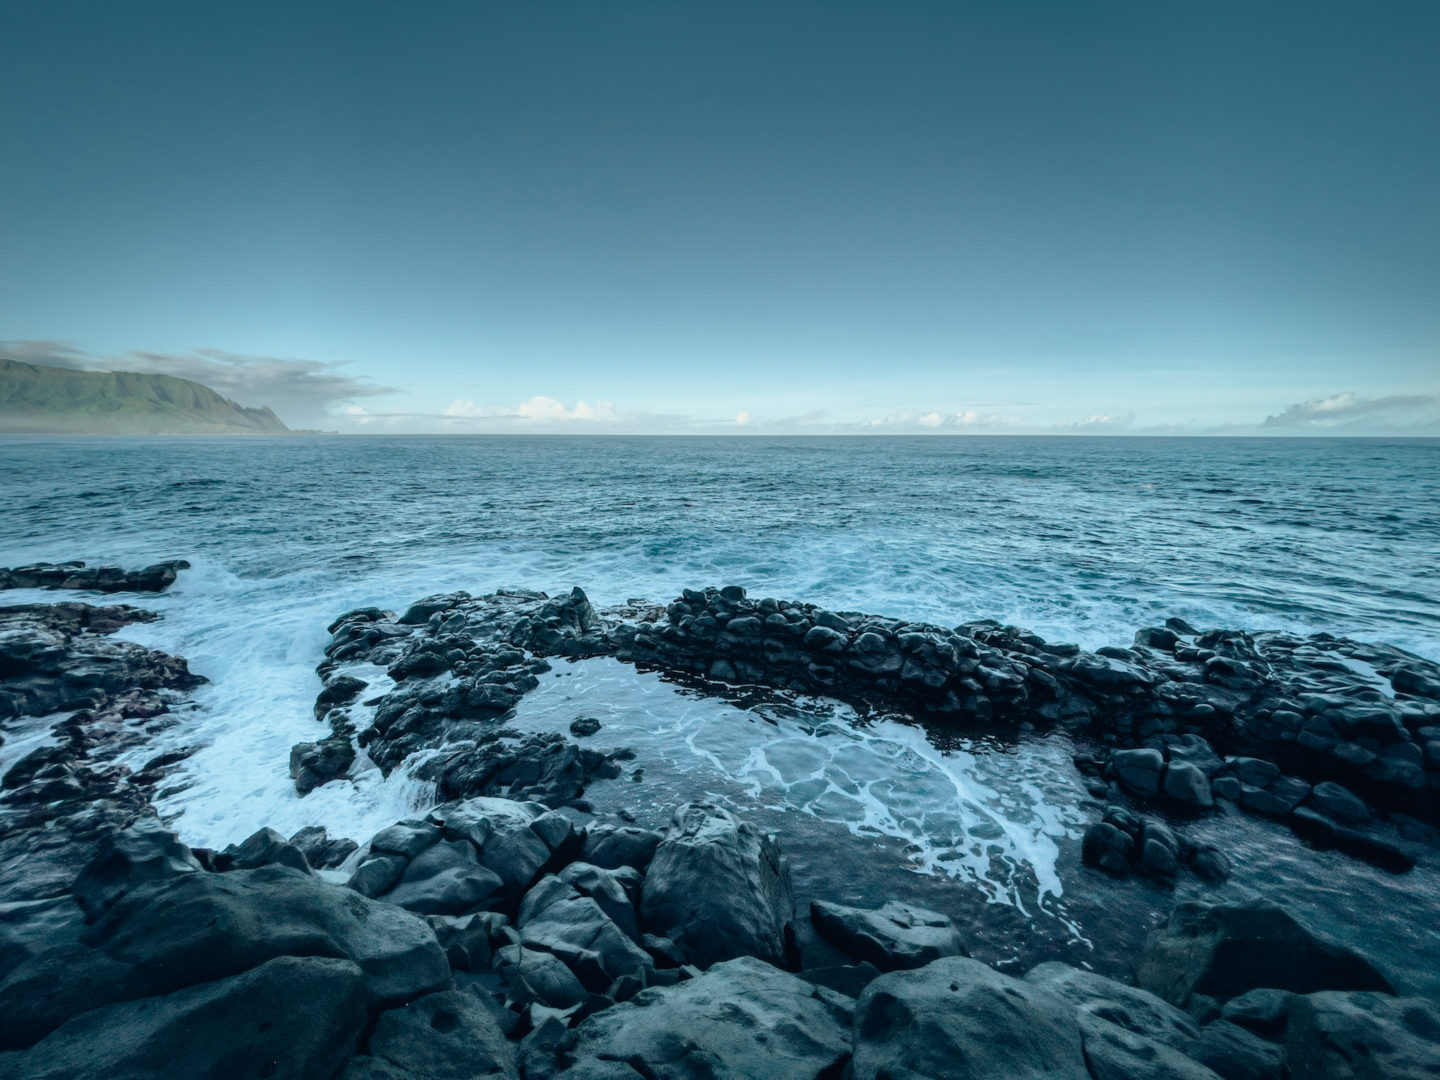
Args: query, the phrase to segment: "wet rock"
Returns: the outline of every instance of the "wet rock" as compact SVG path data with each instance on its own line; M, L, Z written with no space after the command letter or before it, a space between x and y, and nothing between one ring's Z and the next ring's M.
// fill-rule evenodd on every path
M598 732L601 728L600 721L592 717L579 717L570 723L569 728L570 734L580 737L588 737Z
M752 956L783 966L787 961L788 925L795 912L788 866L776 841L722 808L693 803L677 811L662 843L658 846L646 874L641 903L642 924L647 932L670 938L701 968L740 956Z
M41 563L10 569L0 568L0 589L23 588L67 589L106 592L161 592L173 584L181 570L189 569L192 564L182 559L158 563L133 572L117 567L89 567L83 562Z
M1137 984L1183 1009L1198 995L1222 1001L1261 987L1307 993L1328 989L1363 989L1394 993L1391 983L1363 956L1308 929L1280 906L1264 901L1214 905L1194 901L1176 904L1167 923L1149 935L1137 966Z
M290 844L278 833L272 829L262 828L238 845L231 845L219 854L219 859L226 868L248 870L271 865L286 866L308 875L312 870L305 856L298 848Z
M1085 865L1097 868L1116 878L1127 877L1131 871L1131 855L1135 845L1133 837L1109 822L1102 821L1092 825L1086 830L1082 842L1082 860Z
M1112 763L1115 773L1126 786L1143 795L1155 795L1159 792L1161 775L1165 764L1163 756L1158 750L1147 748L1119 751L1113 756Z
M811 904L811 920L821 936L855 959L871 963L881 971L918 968L944 956L968 956L969 952L963 938L946 915L893 899L874 911L816 900Z
M606 869L582 862L574 862L560 870L557 876L559 881L573 887L582 895L593 899L603 912L633 941L641 942L637 905L644 877L633 868Z
M1395 997L1373 992L1343 992L1329 991L1302 996L1293 1003L1284 1040L1292 1075L1299 1080L1417 1080L1440 1076L1440 1008L1427 999Z
M1298 995L1288 990L1262 988L1248 991L1225 1002L1221 1008L1221 1017L1258 1035L1267 1040L1274 1040L1281 1034L1288 1021L1289 1012Z
M337 867L358 849L358 844L347 838L330 838L324 826L306 826L289 838L289 843L300 850L309 865L315 869L327 869Z
M570 1080L631 1075L662 1077L733 1077L739 1080L807 1080L836 1074L850 1052L850 1000L754 959L744 957L716 964L697 977L673 987L646 989L627 1002L596 1014L583 1021L559 1046L557 1076Z
M889 1076L944 1076L953 1080L988 1080L997 1076L1013 1080L1090 1080L1083 1054L1079 1027L1073 1010L1060 999L1028 983L1001 974L975 960L947 957L919 970L887 973L868 985L856 1004L852 1069L855 1080L877 1080Z
M368 684L362 680L349 675L340 675L329 679L315 701L315 714L317 719L323 718L331 709L348 704L353 701L367 688Z
M1411 844L1383 837L1377 834L1342 825L1308 807L1300 807L1287 819L1287 823L1295 833L1316 847L1337 849L1393 873L1403 873L1413 868L1417 860L1416 847Z
M402 1070L402 1075L430 1080L480 1080L517 1077L514 1048L506 1040L491 1010L485 1007L474 993L446 991L422 997L401 1007L380 1014L366 1044L367 1053Z
M285 956L272 959L246 972L166 994L107 1005L74 1017L14 1060L7 1074L18 1080L99 1080L167 1076L217 1080L244 1075L302 1080L335 1074L353 1051L366 1025L367 990L364 975L354 963L338 958Z

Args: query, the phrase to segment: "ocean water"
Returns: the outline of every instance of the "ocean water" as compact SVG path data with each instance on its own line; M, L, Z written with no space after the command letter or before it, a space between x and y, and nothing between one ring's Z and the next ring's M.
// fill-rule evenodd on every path
M1328 632L1391 643L1440 660L1440 440L548 438L29 438L0 439L0 565L73 558L131 567L182 556L195 564L166 595L137 601L165 613L162 622L126 629L130 639L182 655L211 682L147 755L174 745L200 746L158 805L189 843L222 847L267 824L287 833L311 823L359 840L434 800L430 787L401 770L384 779L374 768L298 799L287 774L289 746L321 733L312 712L326 624L342 610L372 604L395 609L431 592L522 587L558 592L580 584L597 604L675 597L683 587L739 583L760 594L949 625L989 617L1088 647L1128 643L1137 629L1177 614L1200 626ZM900 893L955 911L993 910L994 958L1026 953L1016 942L1036 926L1065 948L1136 937L1170 902L1147 886L1124 886L1125 903L1093 896L1078 862L1078 836L1099 809L1085 794L1062 737L936 744L901 716L861 722L835 702L707 699L607 659L563 664L519 708L517 727L548 731L583 713L603 720L596 744L634 747L646 782L612 781L591 788L595 805L659 825L686 798L717 798L776 829L815 893L863 901ZM1275 828L1243 818L1211 824L1236 851L1291 853L1240 867L1231 888L1251 895L1273 889L1337 926L1359 896L1379 904L1394 958L1419 986L1439 985L1440 932L1428 930L1440 881L1427 866L1400 880L1355 864L1313 858ZM43 722L7 729L0 764L46 738ZM57 594L16 591L2 601L55 600ZM383 691L383 671L360 672ZM843 870L862 851L864 873Z

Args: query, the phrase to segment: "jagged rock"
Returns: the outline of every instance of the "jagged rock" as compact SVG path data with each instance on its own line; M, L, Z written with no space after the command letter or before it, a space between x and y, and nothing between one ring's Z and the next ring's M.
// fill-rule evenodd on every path
M290 753L289 770L297 791L302 796L322 785L345 775L356 758L356 751L348 738L338 736L311 743L301 743L294 746Z
M522 944L527 948L549 952L567 965L590 993L603 993L616 979L633 975L643 986L654 979L655 967L652 958L608 917L595 900L556 878L548 878L530 892L520 912L518 923ZM546 882L555 883L547 889Z
M1266 901L1213 905L1195 901L1176 904L1167 923L1149 935L1136 969L1139 986L1184 1009L1198 996L1223 1001L1260 987L1308 993L1324 989L1364 989L1395 993L1389 981L1363 956L1310 930L1279 906Z
M369 685L364 681L349 675L338 675L328 680L315 701L315 714L317 719L323 718L331 709L348 704L356 699Z
M592 898L605 914L632 940L637 942L641 940L637 904L643 884L643 875L629 866L615 869L606 869L582 862L574 862L559 871L558 880L575 888L583 895Z
M874 911L821 901L811 902L811 920L820 934L854 959L871 963L881 971L918 968L944 956L968 956L969 952L963 938L946 915L893 899Z
M565 1009L580 1005L587 999L588 993L572 970L556 956L545 950L525 948L519 945L509 945L496 952L496 965L513 999L520 1002L539 1001L554 1008Z
M367 990L365 976L353 962L337 958L284 956L271 959L246 972L162 995L106 1005L72 1018L12 1062L6 1074L17 1080L127 1080L161 1076L219 1080L248 1075L301 1080L335 1074L354 1049L366 1023Z
M238 845L230 845L216 856L216 860L223 869L233 869L248 870L270 865L283 865L307 874L312 871L303 853L273 829L262 828Z
M330 838L324 826L306 826L289 838L289 843L300 850L311 867L318 870L337 867L358 849L358 844L347 838Z
M133 572L117 567L89 567L83 562L41 563L10 569L0 568L0 589L24 588L71 589L110 593L126 591L135 592L161 592L174 583L180 570L190 569L191 563L182 559L158 563Z
M647 932L670 938L701 968L740 956L754 956L778 965L787 963L789 924L795 912L788 866L776 841L722 808L693 803L678 810L647 871L641 899L642 924Z
M1380 993L1326 991L1298 997L1292 1005L1284 1039L1292 1076L1299 1080L1416 1080L1440 1076L1440 1008L1427 999L1395 997Z
M1084 1058L1079 1027L1073 1010L1064 1001L1027 983L1001 974L975 960L946 957L921 969L885 974L868 985L858 1000L855 1013L853 1071L854 1080L882 1080L886 1077L944 1076L950 1080L1091 1080Z
M610 1076L723 1077L739 1080L805 1080L834 1075L850 1052L850 999L810 984L749 956L716 964L697 977L674 987L645 989L630 1000L587 1018L559 1044L560 1079L579 1080ZM621 1063L630 1063L623 1072L612 1070Z

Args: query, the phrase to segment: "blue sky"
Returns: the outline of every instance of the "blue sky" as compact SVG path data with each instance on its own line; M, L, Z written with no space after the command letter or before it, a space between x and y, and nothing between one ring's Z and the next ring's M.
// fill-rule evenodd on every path
M292 425L375 431L1135 431L1440 434L1440 6L1427 3L649 4L0 3L7 87L0 100L0 338L5 356L74 366L169 371L203 380L245 404L270 404Z

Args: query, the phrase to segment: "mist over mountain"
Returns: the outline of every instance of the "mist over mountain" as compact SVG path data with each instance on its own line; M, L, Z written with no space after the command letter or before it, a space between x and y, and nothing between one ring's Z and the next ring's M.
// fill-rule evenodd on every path
M170 375L127 372L88 372L33 364L0 358L0 433L133 434L235 434L286 433L291 430L267 407L246 408L200 383Z

